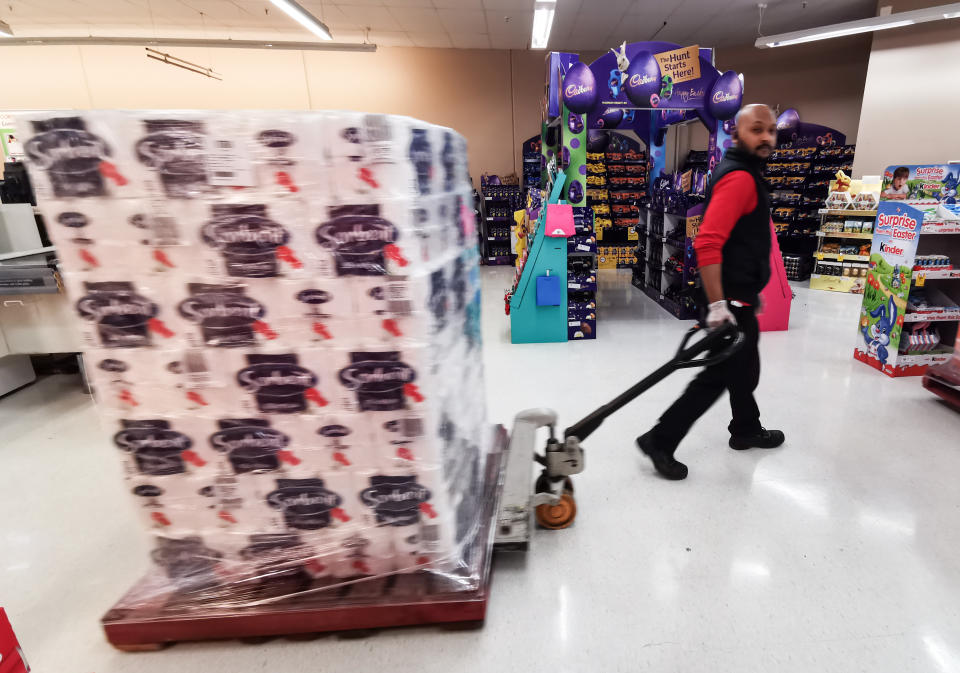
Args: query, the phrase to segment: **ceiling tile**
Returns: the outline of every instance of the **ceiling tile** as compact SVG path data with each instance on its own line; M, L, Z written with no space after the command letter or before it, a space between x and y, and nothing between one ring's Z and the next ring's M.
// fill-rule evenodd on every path
M455 48L466 49L484 49L491 47L489 37L486 33L470 32L460 33L452 32L450 36L452 43Z
M436 9L432 8L397 8L391 7L390 11L400 26L402 30L409 32L414 32L423 33L431 31L442 32L444 29Z
M339 4L338 8L350 22L365 28L387 31L402 31L403 29L387 7L349 5Z
M535 0L482 0L484 8L488 10L534 10ZM564 5L570 4L570 0L561 0L557 4L557 12L559 13ZM571 0L579 4L579 0Z
M448 47L452 47L451 41L448 35L442 32L422 33L410 32L409 36L415 45L419 47L441 48Z
M466 8L483 9L483 4L482 0L433 0L435 8Z
M482 10L472 9L438 9L437 12L446 31L450 33L455 33L486 32L486 16Z
M406 32L378 31L371 31L369 35L369 41L378 45L386 47L414 47L414 43Z
M431 8L435 7L432 0L389 0L385 3L391 7L408 7Z

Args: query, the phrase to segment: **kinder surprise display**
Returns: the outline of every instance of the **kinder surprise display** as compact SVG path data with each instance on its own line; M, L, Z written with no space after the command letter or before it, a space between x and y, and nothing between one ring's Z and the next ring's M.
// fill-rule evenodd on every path
M469 552L478 528L481 469L491 435L486 422L479 322L479 289L465 140L454 131L402 117L354 113L95 112L20 115L30 175L65 271L65 280L86 345L85 362L132 500L153 540L152 559L158 592L208 591L235 606L257 600L282 577L285 594L348 579L417 570L457 574L457 583L471 584Z

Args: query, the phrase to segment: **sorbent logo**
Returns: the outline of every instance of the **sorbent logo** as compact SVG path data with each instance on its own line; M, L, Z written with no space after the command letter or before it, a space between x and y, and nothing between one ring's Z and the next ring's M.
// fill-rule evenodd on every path
M376 387L376 384L391 383L397 383L401 384L413 382L417 376L414 369L402 362L369 361L356 363L343 369L339 373L340 380L346 388L352 391L367 388Z
M289 437L285 434L276 429L259 427L240 427L222 430L211 435L210 443L216 450L227 453L237 450L248 449L256 449L279 450L284 449L289 443Z
M278 364L263 364L253 365L240 371L237 376L238 383L246 390L254 393L266 387L285 386L299 387L306 389L315 386L318 380L315 374L306 368L296 365L276 363Z

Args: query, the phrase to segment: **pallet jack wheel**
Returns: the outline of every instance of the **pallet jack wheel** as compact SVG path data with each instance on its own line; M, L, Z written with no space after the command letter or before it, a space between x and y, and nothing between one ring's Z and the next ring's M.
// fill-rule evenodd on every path
M571 479L565 478L564 487L558 503L554 505L544 504L536 507L535 514L538 525L547 529L560 529L568 527L573 523L577 513L577 508L573 493L573 485ZM545 475L541 475L536 482L536 492L545 492L550 490Z

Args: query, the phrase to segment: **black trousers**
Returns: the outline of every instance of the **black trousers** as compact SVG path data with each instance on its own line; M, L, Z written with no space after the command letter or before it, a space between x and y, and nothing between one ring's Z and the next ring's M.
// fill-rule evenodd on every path
M753 306L737 307L727 304L744 336L744 343L736 353L721 363L704 369L693 379L684 392L663 414L652 431L655 444L660 449L673 452L692 426L717 400L725 390L729 391L732 419L728 427L729 432L735 436L751 435L760 431L760 413L753 394L759 382L760 366L758 347L759 327Z

